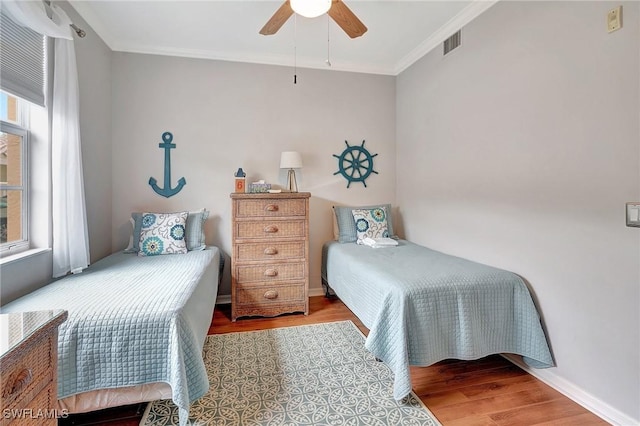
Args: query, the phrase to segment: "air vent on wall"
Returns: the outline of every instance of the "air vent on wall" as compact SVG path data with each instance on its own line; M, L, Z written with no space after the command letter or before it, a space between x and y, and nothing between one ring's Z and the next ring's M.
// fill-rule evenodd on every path
M443 54L446 55L453 50L459 46L460 46L461 42L461 30L458 30L458 31L445 40L443 44Z

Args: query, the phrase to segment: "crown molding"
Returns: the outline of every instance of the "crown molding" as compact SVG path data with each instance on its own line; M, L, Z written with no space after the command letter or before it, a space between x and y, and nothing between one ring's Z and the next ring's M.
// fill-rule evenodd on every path
M91 28L103 41L112 51L115 51L114 45L116 44L115 38L103 23L101 19L99 19L91 5L91 1L81 0L68 0L68 2L87 23Z
M236 62L292 67L294 66L294 60L293 55L279 55L239 54L230 52L176 48L168 48L160 46L135 45L129 44L120 45L116 43L111 49L115 51L128 53L147 54L178 57ZM323 61L309 57L299 56L295 59L297 68L303 68L333 71L353 72L370 74L389 75L393 75L393 69L382 67L376 65L341 61L337 59L333 59L330 67Z
M471 4L464 9L432 34L429 38L424 41L399 61L394 68L393 75L398 75L440 44L450 36L483 13L498 2L500 0L474 0Z
M252 53L248 54L239 54L234 52L187 49L181 49L159 46L136 45L122 42L103 24L91 5L91 1L81 0L68 0L71 5L112 51L132 53L148 54L214 60L284 66L292 67L293 63L292 57L288 55L268 55ZM394 65L384 65L368 63L358 63L334 59L331 68L322 61L298 56L297 60L297 67L324 70L351 72L397 76L414 63L442 43L445 39L497 3L500 0L473 0L471 4L464 9Z

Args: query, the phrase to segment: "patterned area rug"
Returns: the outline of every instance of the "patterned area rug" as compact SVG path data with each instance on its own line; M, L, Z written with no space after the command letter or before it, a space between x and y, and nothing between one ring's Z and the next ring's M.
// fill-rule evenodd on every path
M204 357L211 386L208 394L193 403L190 409L190 421L192 425L227 425L232 426L267 425L271 426L294 425L434 425L441 425L432 414L413 393L401 401L395 401L392 396L393 376L386 364L377 361L364 347L364 336L350 320L330 323L208 336L204 346ZM169 399L150 403L140 424L142 426L178 425L178 409Z

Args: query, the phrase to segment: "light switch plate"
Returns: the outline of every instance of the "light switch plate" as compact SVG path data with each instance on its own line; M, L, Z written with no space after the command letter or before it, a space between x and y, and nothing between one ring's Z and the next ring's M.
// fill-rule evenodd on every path
M640 202L626 202L626 225L630 227L640 227Z
M607 28L609 33L613 32L621 28L622 28L622 6L619 6L610 10L607 15Z

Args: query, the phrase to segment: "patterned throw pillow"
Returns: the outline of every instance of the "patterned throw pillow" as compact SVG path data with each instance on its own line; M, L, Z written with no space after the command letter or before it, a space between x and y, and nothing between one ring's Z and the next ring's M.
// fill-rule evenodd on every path
M204 208L194 211L189 211L187 217L185 230L186 236L186 245L188 251L198 251L206 249L204 226L210 212ZM132 227L132 234L128 245L124 252L127 253L138 253L140 249L139 244L142 225L142 219L143 213L134 211L131 215Z
M187 249L185 235L185 228L188 211L176 213L150 213L146 212L142 214L142 221L139 242L139 247L138 256L150 256L166 254L180 254L187 253Z
M355 209L351 211L355 222L357 237L357 243L361 245L364 238L384 238L389 237L389 233L387 221L387 216L384 208L375 208L371 209Z
M394 233L391 204L381 204L379 205L355 206L335 206L333 207L337 228L337 240L341 243L349 243L357 241L357 231L356 233L355 223L352 211L356 209L360 209L365 210L383 208L387 218L387 224L389 232L389 237L395 239L399 238Z

